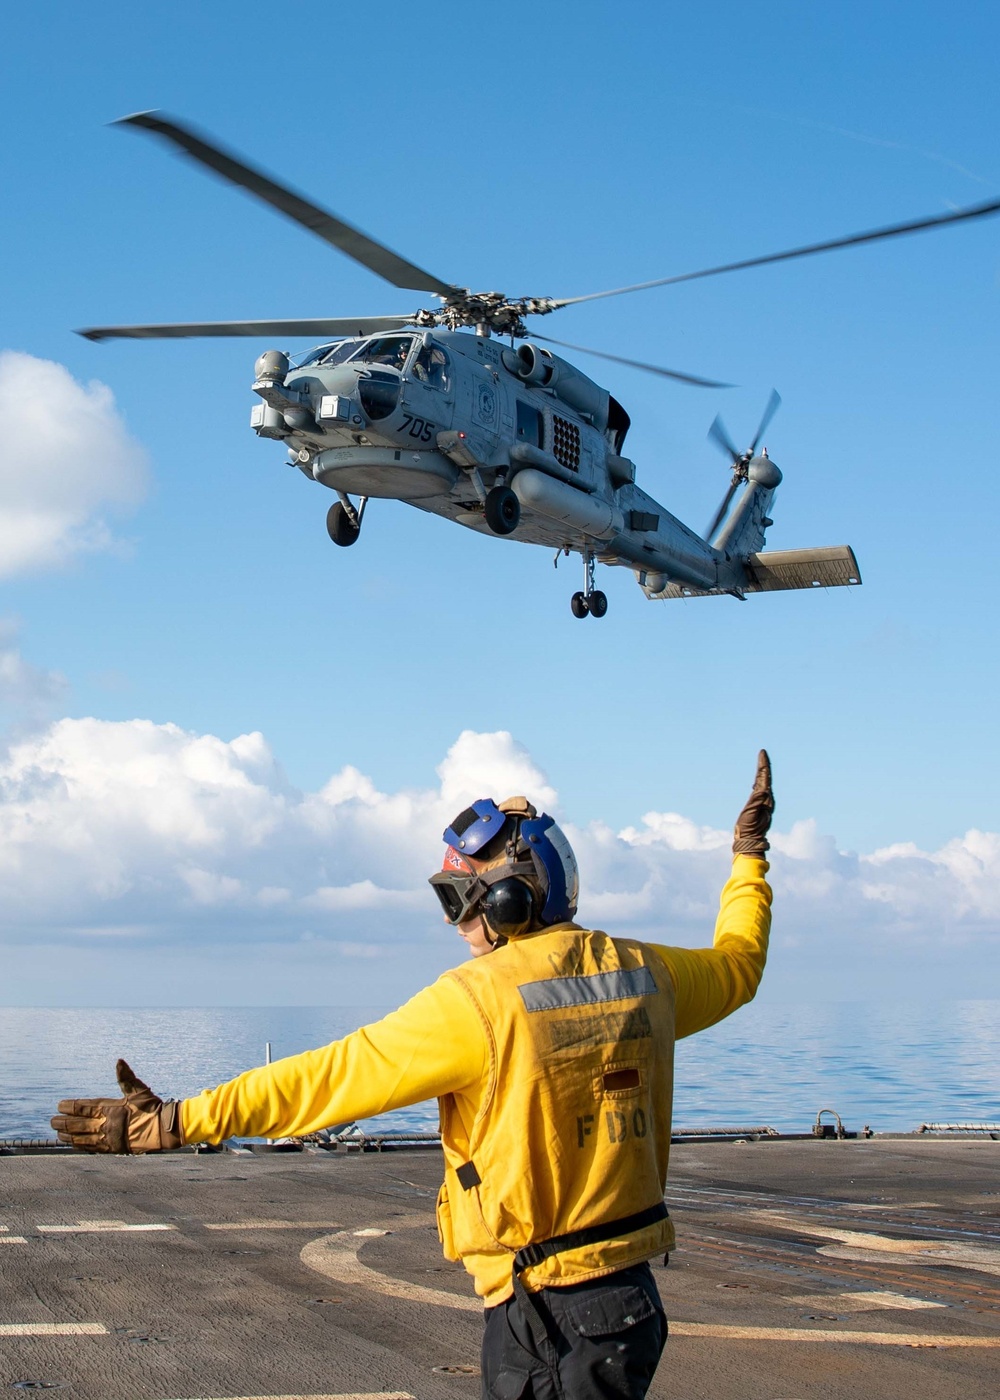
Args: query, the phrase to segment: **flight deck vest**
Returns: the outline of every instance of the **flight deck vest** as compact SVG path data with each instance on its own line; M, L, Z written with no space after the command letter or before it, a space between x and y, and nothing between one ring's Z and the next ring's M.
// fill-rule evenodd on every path
M462 1260L489 1306L510 1295L512 1258L524 1246L588 1227L605 1225L662 1203L670 1141L674 1031L674 991L666 967L646 945L565 924L513 942L447 974L459 982L482 1017L491 1054L485 1084L439 1100L446 1175L438 1205L438 1226L447 1258ZM664 1219L603 1242L557 1252L520 1275L528 1290L577 1282L617 1270L672 1248L674 1240L670 1219Z

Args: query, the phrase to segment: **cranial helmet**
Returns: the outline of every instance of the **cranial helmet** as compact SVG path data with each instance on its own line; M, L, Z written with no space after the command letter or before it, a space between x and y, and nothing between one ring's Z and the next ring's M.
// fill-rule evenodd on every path
M480 914L493 938L515 938L535 929L571 920L577 909L579 882L576 858L563 832L549 815L541 814L523 797L512 797L498 804L491 799L479 799L457 816L443 834L447 849L442 870L430 878L448 920L456 925Z

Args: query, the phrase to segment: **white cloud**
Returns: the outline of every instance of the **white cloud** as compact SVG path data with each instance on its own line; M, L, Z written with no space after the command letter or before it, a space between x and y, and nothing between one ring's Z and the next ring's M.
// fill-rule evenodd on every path
M529 795L540 810L557 806L557 794L525 749L507 732L483 733L467 730L462 732L437 770L441 782L440 799L449 810L449 819L469 803L488 793L500 800L512 795Z
M440 765L440 787L386 793L348 764L315 793L292 788L261 734L243 735L228 741L142 720L112 722L67 718L12 743L0 767L0 890L8 933L15 937L106 931L117 921L166 939L290 936L319 927L325 937L363 933L387 942L403 940L439 921L437 906L424 881L441 862L441 831L462 805L487 791L505 795L526 788L550 806L556 796L523 748L508 734L461 734Z
M64 697L68 689L68 682L60 673L40 668L25 660L16 644L19 627L12 619L0 619L0 708L13 714L20 720L34 721L49 713Z
M560 817L579 856L583 882L582 918L617 932L689 944L708 943L729 861L729 831L697 826L677 813L653 812L618 833L600 821L578 829L559 812L558 794L527 752L507 733L462 732L437 769L437 785L385 793L357 768L347 764L317 792L302 792L291 786L260 733L224 740L146 721L64 719L13 743L0 765L0 892L7 940L46 943L131 939L156 948L196 944L206 956L211 945L310 942L382 956L442 935L439 914L424 881L440 860L442 830L460 807L478 795L523 792ZM862 855L843 851L811 821L774 834L775 946L834 959L922 946L942 950L1000 943L1000 834L970 831L930 853L905 842Z
M82 386L61 364L13 351L0 351L0 577L65 565L76 554L109 549L116 543L104 514L134 507L144 492L146 472L145 453L126 431L110 390L98 381Z

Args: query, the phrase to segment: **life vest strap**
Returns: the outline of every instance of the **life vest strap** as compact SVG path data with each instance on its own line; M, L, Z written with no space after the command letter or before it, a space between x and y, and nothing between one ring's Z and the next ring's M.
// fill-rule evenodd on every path
M664 1202L660 1202L644 1210L616 1220L564 1233L546 1240L529 1244L518 1251L513 1262L514 1279L526 1269L537 1265L553 1255L568 1250L605 1242L650 1226L668 1218L669 1212Z

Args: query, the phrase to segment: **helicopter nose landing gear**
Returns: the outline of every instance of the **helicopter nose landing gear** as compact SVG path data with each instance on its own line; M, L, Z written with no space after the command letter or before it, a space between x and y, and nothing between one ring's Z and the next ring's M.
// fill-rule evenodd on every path
M589 614L597 618L605 617L608 607L608 601L604 592L594 588L595 561L593 554L587 553L584 557L585 583L584 590L573 594L571 600L571 610L574 616L582 619Z
M346 547L354 544L359 536L363 516L368 497L362 497L358 509L355 508L346 494L338 493L340 500L331 506L327 514L327 531L332 541L339 546Z

